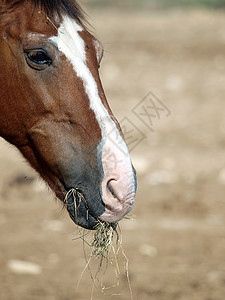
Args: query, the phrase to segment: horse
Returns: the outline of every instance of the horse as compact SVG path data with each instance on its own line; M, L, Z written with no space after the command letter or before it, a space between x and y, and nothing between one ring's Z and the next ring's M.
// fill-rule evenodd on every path
M76 1L70 0L0 0L0 136L18 149L29 163L39 174L66 208L74 223L86 229L94 229L99 221L110 223L117 222L133 209L137 185L136 175L120 125L114 116L107 101L100 79L99 68L103 55L103 47L90 31L85 14Z

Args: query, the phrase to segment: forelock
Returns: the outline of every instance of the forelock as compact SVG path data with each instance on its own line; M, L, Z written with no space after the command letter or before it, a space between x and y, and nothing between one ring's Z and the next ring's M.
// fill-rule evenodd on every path
M86 21L85 14L76 0L15 0L0 0L0 14L4 12L11 11L22 5L23 5L27 2L30 2L34 7L35 8L40 8L49 18L53 18L56 16L62 17L63 15L67 15L71 17L76 19L79 23L82 23Z

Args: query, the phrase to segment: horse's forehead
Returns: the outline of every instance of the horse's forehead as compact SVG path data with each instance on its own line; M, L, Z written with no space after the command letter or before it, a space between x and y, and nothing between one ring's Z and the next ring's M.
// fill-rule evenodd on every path
M34 15L31 19L30 17L25 27L25 31L30 32L36 33L45 34L46 37L49 37L55 34L56 34L57 31L59 26L60 26L60 22L58 21L52 21L42 12L40 12Z
M31 14L28 9L27 7L19 7L12 13L6 19L3 25L7 30L11 37L16 38L23 37L27 35L32 32L33 33L37 33L44 34L47 36L51 36L56 32L58 27L59 27L59 22L56 22L53 27L52 24L49 24L49 20L43 12L39 12L35 14Z
M9 26L7 26L10 31L11 36L16 37L32 37L32 34L39 34L41 38L42 34L46 38L54 36L58 34L58 30L62 23L64 19L57 16L49 18L44 11L36 11L35 13L31 13L31 7L27 6L18 8L13 15L10 16L9 22L7 22ZM79 24L77 20L73 20L73 25L71 22L71 26L78 25L83 28L84 36L83 34L84 39L89 39L92 37L85 28L85 27Z

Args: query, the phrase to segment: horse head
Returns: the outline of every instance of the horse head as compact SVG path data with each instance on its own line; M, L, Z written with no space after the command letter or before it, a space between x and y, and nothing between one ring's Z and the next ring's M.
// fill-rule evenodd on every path
M115 222L123 218L133 207L136 190L136 177L124 139L121 129L108 104L101 83L98 70L103 54L103 48L97 39L89 32L84 24L82 13L76 2L68 1L65 7L65 1L6 1L0 0L0 111L0 135L18 148L23 155L49 185L59 199L67 206L70 216L76 224L90 229L94 227L98 218L108 222Z

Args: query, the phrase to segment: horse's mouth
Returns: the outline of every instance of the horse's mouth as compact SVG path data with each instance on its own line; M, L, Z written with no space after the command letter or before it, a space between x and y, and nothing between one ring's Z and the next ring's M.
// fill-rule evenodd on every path
M70 189L66 194L64 202L65 202L67 210L70 216L70 217L74 222L76 224L84 228L89 229L94 229L97 223L97 218L92 215L89 210L88 207L87 203L83 195L80 190L74 189Z

